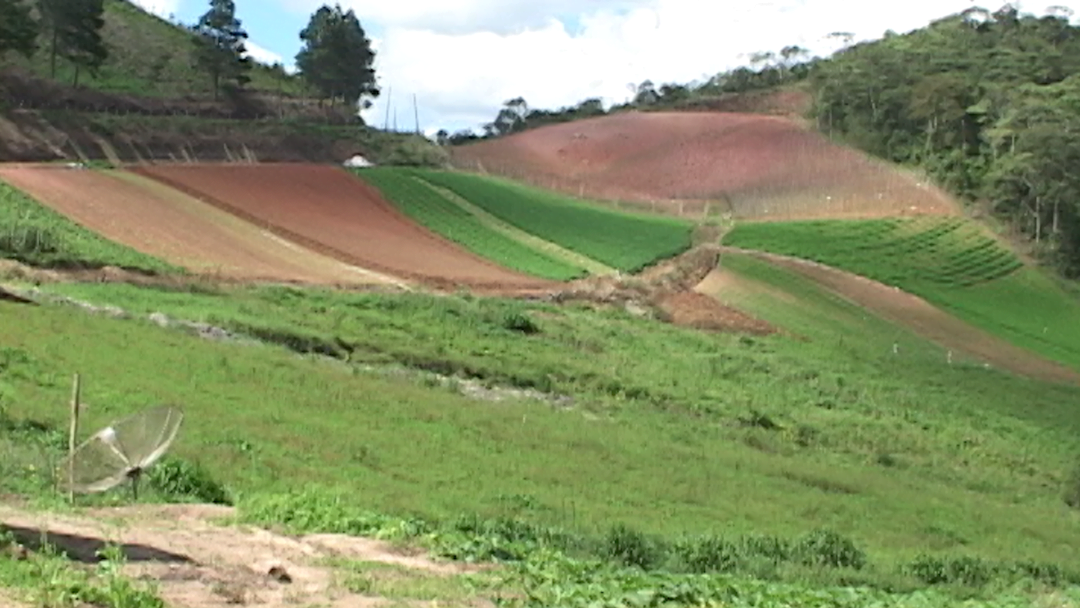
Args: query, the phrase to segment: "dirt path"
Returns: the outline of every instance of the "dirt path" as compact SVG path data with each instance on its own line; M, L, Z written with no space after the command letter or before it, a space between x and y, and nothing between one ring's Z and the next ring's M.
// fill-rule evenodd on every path
M1063 383L1080 384L1080 373L1023 348L1014 345L943 311L917 296L867 278L814 262L780 255L723 246L722 252L747 254L799 273L840 296L890 321L910 328L923 337L944 347L976 357L995 367L1040 380Z
M338 261L281 239L222 211L146 178L119 171L76 170L54 166L20 167L0 166L0 178L83 226L109 239L199 273L218 274L224 277L257 280L276 280L330 284L403 284L397 279Z
M74 514L35 513L0 503L0 526L11 529L19 542L34 550L42 529L49 531L50 541L79 563L95 563L96 553L106 541L121 544L128 561L124 574L156 580L162 596L171 608L204 608L245 605L279 608L314 605L330 608L364 608L382 605L393 599L350 592L341 585L341 575L324 562L331 557L394 566L427 577L447 577L481 570L481 568L433 561L425 557L401 554L383 542L339 535L313 535L296 538L279 535L263 529L215 525L211 520L234 515L231 508L202 505L141 506L91 510ZM485 602L475 599L457 605L488 606ZM423 605L419 602L403 601L392 605ZM455 605L440 601L439 606Z

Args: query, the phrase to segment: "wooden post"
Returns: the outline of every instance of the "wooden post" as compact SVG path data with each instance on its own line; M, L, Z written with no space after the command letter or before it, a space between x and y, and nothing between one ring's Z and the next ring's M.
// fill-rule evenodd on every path
M80 399L81 385L80 376L77 372L74 376L71 401L70 405L71 409L71 421L69 439L69 463L68 472L69 494L69 503L74 504L75 493L74 490L74 454L76 447L80 409Z

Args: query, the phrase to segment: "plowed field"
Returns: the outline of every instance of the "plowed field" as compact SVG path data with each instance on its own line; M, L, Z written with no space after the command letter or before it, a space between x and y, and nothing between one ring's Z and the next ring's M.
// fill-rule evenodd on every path
M150 180L126 173L68 169L62 166L0 166L0 178L81 225L109 239L196 272L243 279L327 283L384 283L392 280L346 264L284 241L211 206Z
M458 284L482 287L545 286L548 282L503 268L470 253L414 223L383 198L375 188L337 167L320 165L283 163L254 165L157 165L136 167L131 170L195 196L283 237L340 260L397 276L412 278L442 285Z
M915 214L956 214L957 207L947 196L924 181L876 161L858 151L840 146L788 119L763 115L703 112L642 113L631 112L539 128L499 139L454 148L454 164L463 169L485 171L579 196L643 203L657 210L684 215L730 213L739 218L782 219L818 217L868 217Z

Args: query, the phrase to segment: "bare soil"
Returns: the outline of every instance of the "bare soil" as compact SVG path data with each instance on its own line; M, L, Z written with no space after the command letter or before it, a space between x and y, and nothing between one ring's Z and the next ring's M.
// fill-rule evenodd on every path
M201 274L266 281L285 281L327 284L374 284L401 283L394 278L344 263L281 239L216 208L148 179L120 172L105 172L71 169L60 166L23 166L7 167L0 165L0 178L83 226L107 238Z
M211 521L235 514L231 508L202 505L141 506L90 510L73 514L31 512L13 505L0 504L0 526L11 530L19 542L32 551L39 547L41 531L47 532L49 542L62 550L73 562L90 565L99 561L97 553L107 543L119 544L127 559L125 575L154 581L170 608L207 608L225 606L248 605L272 608L313 605L335 608L364 608L388 604L388 599L350 592L341 586L339 576L325 561L330 558L390 564L427 575L450 576L480 571L482 567L439 562L420 555L409 555L381 541L330 534L290 537L259 528L217 525ZM491 606L478 598L468 605Z
M814 262L775 254L724 247L723 250L749 254L774 264L797 272L813 280L821 286L887 320L909 328L929 340L955 352L968 354L994 367L1025 376L1051 382L1080 384L1080 373L994 336L943 311L917 296L867 278ZM710 293L722 288L722 280L711 279Z
M637 202L662 212L688 216L719 213L741 218L866 217L917 214L958 214L959 208L944 192L917 178L836 143L788 118L758 114L710 112L626 112L576 122L547 126L502 138L453 148L453 163L460 168L501 175L582 197Z
M342 261L383 273L433 284L487 287L548 287L554 283L512 271L479 257L413 222L383 198L376 189L338 167L326 165L281 163L252 165L170 164L135 166L131 170L203 200L288 240Z

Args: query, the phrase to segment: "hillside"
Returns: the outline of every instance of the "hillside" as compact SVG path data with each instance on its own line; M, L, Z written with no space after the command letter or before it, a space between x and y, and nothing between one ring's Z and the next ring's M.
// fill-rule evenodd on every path
M460 169L502 176L581 197L614 200L682 216L728 215L741 219L789 219L799 217L861 217L904 214L952 214L959 210L946 194L914 176L835 143L787 118L748 114L701 112L628 112L533 129L494 139L451 148L451 164Z
M0 109L0 162L0 197L0 603L17 607L210 608L245 605L285 608L317 601L334 608L431 605L477 608L703 607L1080 608L1080 415L1080 301L920 176L836 142L788 114L808 103L809 67L733 71L693 92L669 86L638 92L646 111L622 111L567 123L594 105L540 117L553 123L446 150L413 136L380 132L311 106L284 75L261 69L253 91L215 101L178 52L185 34L119 0L108 0L110 33L128 49L79 90L44 78L40 58L0 73L0 83L16 102ZM144 472L137 500L125 485L69 501L58 488L72 410L81 413L76 442L128 414L162 403L183 409L184 426L166 456ZM440 165L448 152L459 171L421 167L343 168L340 161L357 152L381 164ZM101 159L87 166L25 160Z
M340 162L358 153L381 162L439 165L445 154L425 138L412 134L388 133L364 126L355 112L344 107L321 104L305 92L299 80L278 68L255 63L246 90L214 99L209 78L195 69L191 57L191 33L142 10L126 0L107 0L103 34L111 54L96 77L82 73L78 88L72 87L72 68L60 60L55 80L50 74L48 53L40 50L30 61L11 53L0 66L0 161L93 160L115 162L158 160Z

